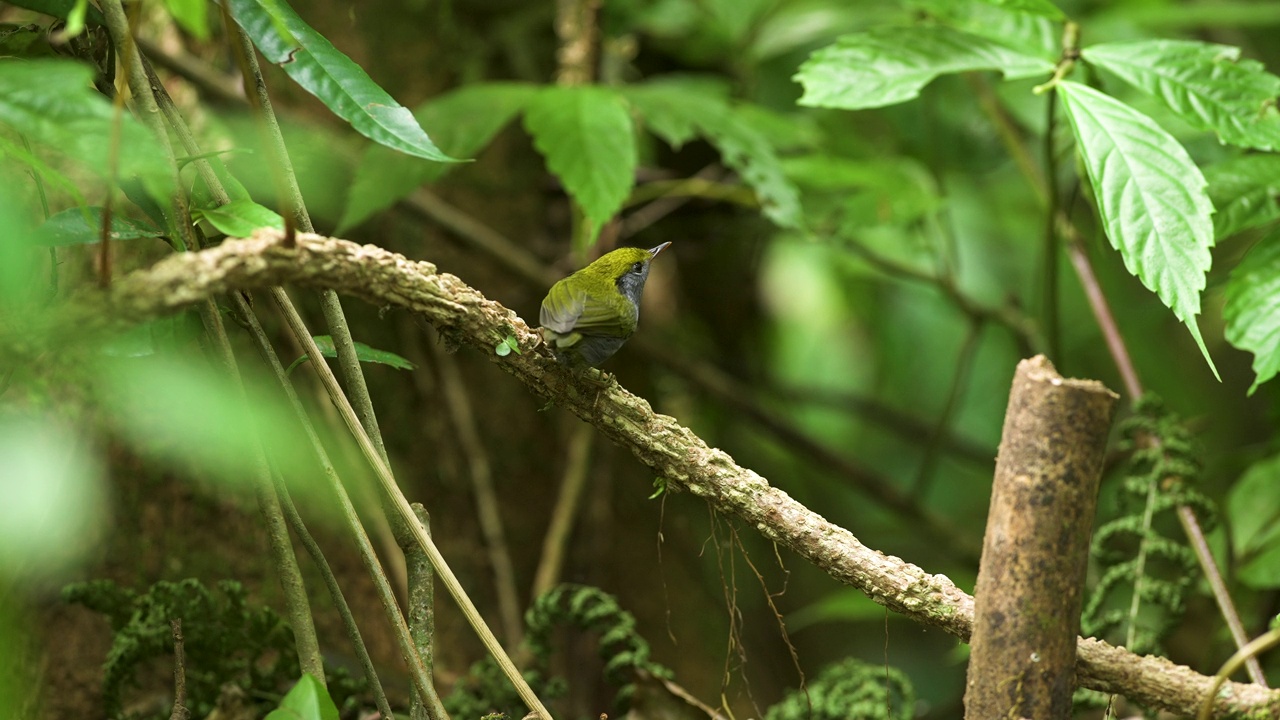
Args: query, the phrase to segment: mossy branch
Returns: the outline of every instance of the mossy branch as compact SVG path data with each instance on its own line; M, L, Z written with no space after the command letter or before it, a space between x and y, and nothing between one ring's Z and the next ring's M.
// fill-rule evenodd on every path
M383 307L397 307L421 314L452 341L479 350L536 394L576 414L669 481L668 488L685 490L712 503L717 510L738 516L768 538L793 550L838 580L859 589L889 609L967 640L973 623L973 599L944 577L866 547L855 536L800 504L753 471L737 465L727 453L711 447L673 418L654 413L647 402L615 384L599 391L578 382L544 353L534 351L537 334L510 310L484 297L457 277L383 249L302 233L293 249L282 248L280 232L263 231L249 239L228 241L215 248L177 255L121 279L109 290L88 289L42 328L80 338L95 328L158 317L233 289L263 288L287 283L333 289ZM1138 702L1180 714L1193 714L1213 679L1159 657L1141 657L1097 640L1079 639L1077 651L1077 679L1082 686L1125 695ZM1280 693L1254 685L1231 683L1217 693L1215 715L1280 711ZM0 354L30 344L12 333L20 328L0 329ZM511 332L525 352L498 357L493 347Z

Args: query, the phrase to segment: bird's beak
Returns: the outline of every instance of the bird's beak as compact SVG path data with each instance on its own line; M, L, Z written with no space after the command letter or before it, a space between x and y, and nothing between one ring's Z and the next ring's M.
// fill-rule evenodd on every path
M668 241L648 250L651 256L651 258L655 256L672 243Z

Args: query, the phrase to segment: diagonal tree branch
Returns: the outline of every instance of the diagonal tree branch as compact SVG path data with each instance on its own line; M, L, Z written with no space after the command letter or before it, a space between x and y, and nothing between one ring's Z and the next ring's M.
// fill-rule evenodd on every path
M121 279L109 290L88 289L40 329L69 337L82 337L95 328L158 317L233 289L263 288L286 283L337 290L382 307L400 307L423 315L452 342L478 349L535 393L576 414L668 480L668 487L704 498L720 511L734 514L766 536L800 554L839 581L859 589L889 609L967 640L973 623L973 599L945 577L866 547L853 534L821 517L718 449L712 448L672 418L654 413L647 402L615 384L598 391L590 382L580 382L537 347L537 335L511 311L485 297L453 275L438 272L432 263L416 262L381 248L299 233L296 249L283 248L279 232L263 231L248 240L233 240L200 252L179 254ZM1163 658L1140 656L1093 639L1079 639L1077 651L1077 679L1082 686L1125 695L1142 704L1186 715L1194 714L1214 680ZM1251 684L1227 683L1214 698L1215 717L1252 713L1263 717L1280 711L1280 693ZM30 328L0 328L0 355L30 349ZM499 358L492 350L508 335L515 336L523 352Z

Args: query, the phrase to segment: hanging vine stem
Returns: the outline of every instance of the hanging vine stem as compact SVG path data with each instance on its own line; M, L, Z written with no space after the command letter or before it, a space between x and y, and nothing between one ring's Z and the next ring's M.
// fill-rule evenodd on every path
M254 459L253 482L256 496L266 524L274 561L284 595L302 670L313 675L323 684L324 678L323 663L305 588L279 503L272 486L265 451L259 442ZM104 0L101 5L109 34L119 50L140 117L160 143L170 170L174 191L172 198L175 214L170 216L173 234L181 239L182 245L189 253L198 250L198 245L185 196L182 192L175 158L155 97L138 52L128 50L133 46L133 34L121 0ZM248 398L220 315L210 298L204 298L197 306L204 326L219 358L238 391L237 401L248 407Z

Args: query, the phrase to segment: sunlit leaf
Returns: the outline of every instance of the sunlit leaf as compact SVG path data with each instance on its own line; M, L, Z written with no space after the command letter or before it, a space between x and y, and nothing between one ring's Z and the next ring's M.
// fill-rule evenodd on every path
M103 177L109 176L109 161L111 128L117 117L109 101L94 90L91 83L94 72L89 66L68 60L37 59L33 60L0 60L0 123L25 136L32 144L51 149L83 165ZM119 173L120 177L139 175L153 196L163 198L168 197L169 173L164 152L155 137L127 112L120 115Z
M800 105L849 109L873 108L900 103L915 98L923 87L939 75L977 70L999 70L1009 79L1048 74L1054 65L1044 58L1028 55L988 39L942 26L882 28L841 37L835 44L816 51L801 67L795 78L805 88Z
M536 85L517 83L480 83L466 86L423 104L414 113L421 125L432 128L438 146L453 157L471 157L483 149L504 126L508 124L537 90ZM370 145L362 155L344 212L336 232L340 234L393 204L423 184L436 181L456 165L435 163L397 153L378 145Z
M38 229L34 241L41 245L60 246L96 243L100 241L103 216L103 208L97 207L67 209L52 216ZM111 238L117 240L126 240L163 237L164 233L147 224L113 214L111 225Z
M105 474L93 448L70 428L50 417L18 413L0 410L0 454L4 468L0 475L0 492L5 499L0 504L0 577L9 580L55 575L65 570L95 547L105 518Z
M625 101L612 89L593 86L564 87L556 86L542 89L529 103L524 116L524 125L533 138L535 146L545 159L549 170L558 177L568 193L581 207L592 228L591 236L618 212L633 186L637 157L633 124Z
M1204 175L1209 185L1209 195L1217 211L1214 216L1216 238L1222 239L1248 229L1263 226L1280 218L1280 155L1257 154L1237 157L1204 168Z
M1273 232L1252 248L1232 273L1225 289L1225 304L1223 310L1226 338L1234 347L1254 353L1253 369L1255 373L1255 380L1249 391L1250 394L1280 371L1280 230Z
M683 79L661 79L627 88L627 97L640 113L646 127L676 148L693 137L694 133L704 138L719 151L725 165L737 171L756 194L765 215L778 226L795 228L802 225L798 191L787 177L770 141L740 117L726 98L714 92L708 92L705 83Z
M1222 142L1240 146L1268 150L1280 149L1280 113L1277 109L1277 99L1280 95L1280 78L1267 72L1260 62L1239 59L1240 48L1186 40L1145 40L1094 45L1081 51L1086 60L1102 67L1156 98L1193 127L1217 133Z
M1210 250L1214 243L1213 207L1206 193L1206 181L1183 147L1155 122L1125 104L1087 86L1067 81L1056 86L1076 139L1078 152L1088 173L1103 224L1111 244L1120 252L1127 269L1141 280L1187 326L1213 372L1218 375L1196 323L1206 276L1212 262Z
M198 39L205 40L209 38L209 28L207 0L165 0L165 4L173 18L188 32Z
M284 698L279 707L268 714L265 720L339 720L339 714L336 706L323 685L309 674L304 674Z
M353 341L354 348L358 359L362 362L383 364L402 370L411 370L416 368L415 364L396 354L388 351L378 350L358 341ZM313 337L322 356L330 358L337 358L337 353L331 335L322 335ZM286 371L290 372L300 364L310 359L307 353L303 355L290 364Z
M283 217L272 210L249 200L235 200L227 204L193 211L193 219L207 221L220 231L230 237L250 237L257 229L265 227L283 231L284 225Z
M282 0L226 0L235 20L241 26L268 60L280 66L290 77L363 135L378 143L405 153L430 160L448 162L454 160L440 151L417 122L410 111L399 104L369 77L363 69L338 50L323 36L310 27Z

